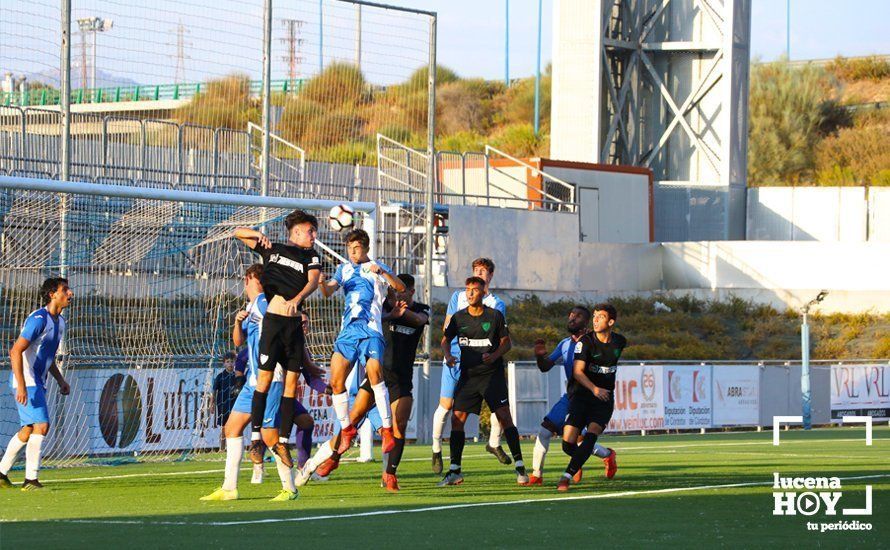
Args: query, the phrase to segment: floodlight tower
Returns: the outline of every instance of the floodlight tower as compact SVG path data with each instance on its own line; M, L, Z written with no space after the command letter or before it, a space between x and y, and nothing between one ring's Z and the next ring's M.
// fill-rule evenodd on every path
M747 106L751 0L556 0L554 8L552 104L551 113L551 156L557 159L642 166L653 169L656 185L656 199L660 188L716 188L722 198L722 221L704 240L745 239L745 218L747 149Z
M92 33L92 53L90 80L90 87L95 93L96 84L97 33L109 31L113 26L113 21L110 19L105 19L98 17L77 18L78 25L81 32L82 42L82 87L84 87L86 74L85 66L86 62L86 54L87 34ZM95 102L96 96L94 92L93 99Z

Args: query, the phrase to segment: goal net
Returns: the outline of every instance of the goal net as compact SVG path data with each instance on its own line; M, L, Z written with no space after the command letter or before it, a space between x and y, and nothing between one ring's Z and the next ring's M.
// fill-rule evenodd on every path
M219 448L220 425L210 406L213 379L221 371L223 354L236 351L230 338L236 312L246 305L242 278L246 269L260 258L232 237L235 226L259 227L274 241L286 240L283 218L297 207L314 213L320 220L319 250L325 272L330 274L346 254L340 236L327 227L328 205L322 201L213 194L0 177L0 375L5 383L10 373L8 353L28 313L41 306L37 289L44 278L65 273L76 296L65 314L69 327L57 360L71 386L71 395L61 396L51 376L47 384L52 427L44 448L44 462L61 465L129 459L170 459ZM318 292L307 301L311 322L308 345L320 364L326 364L340 323L342 299L323 299ZM0 392L0 436L5 440L20 428L14 402L8 387ZM372 205L357 203L357 223L373 233ZM327 402L301 388L301 397L310 410ZM325 437L327 412L323 407L316 435ZM55 193L58 189L77 190L71 193Z

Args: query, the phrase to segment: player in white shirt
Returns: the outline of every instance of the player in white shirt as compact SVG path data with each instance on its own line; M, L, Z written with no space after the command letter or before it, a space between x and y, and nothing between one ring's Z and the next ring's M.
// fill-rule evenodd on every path
M21 429L10 440L0 463L0 488L13 486L7 475L22 448L26 447L25 479L21 488L24 492L44 488L38 479L42 443L49 430L49 417L46 399L46 387L47 373L56 379L62 395L70 394L70 387L55 362L56 353L66 330L66 322L61 313L69 305L73 295L66 278L54 277L45 280L40 289L40 297L45 305L31 313L26 320L18 338L10 350L11 373L10 386L14 394L20 420Z

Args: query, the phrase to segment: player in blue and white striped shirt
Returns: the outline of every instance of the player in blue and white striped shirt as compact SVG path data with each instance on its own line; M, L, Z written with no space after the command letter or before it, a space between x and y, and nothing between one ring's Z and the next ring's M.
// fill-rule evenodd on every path
M0 487L12 487L7 475L22 448L26 446L26 464L23 491L40 489L44 486L38 480L38 474L42 442L49 431L49 417L46 400L46 382L48 373L56 379L62 395L69 395L70 387L55 362L56 353L66 330L66 321L60 314L69 304L73 296L66 278L54 277L45 280L41 286L40 295L45 305L30 314L26 320L19 336L10 351L11 368L10 385L14 394L21 425L20 431L10 439L0 464Z
M342 287L345 297L345 305L340 333L334 343L334 352L331 359L331 374L332 402L335 414L342 427L339 446L336 450L339 454L345 453L358 432L349 419L349 399L346 389L346 377L356 364L364 362L366 374L374 395L376 407L381 419L382 427L381 431L383 452L390 452L395 445L391 416L389 395L384 381L381 361L384 355L385 343L382 326L383 305L390 286L397 292L404 292L405 286L401 280L394 276L388 267L369 258L370 240L368 233L360 229L354 229L345 236L349 263L340 264L331 280L321 282L320 288L324 296L328 297Z
M549 355L546 354L545 341L536 340L534 349L538 367L544 374L555 366L562 366L561 379L563 387L567 387L568 381L573 379L574 356L577 343L589 330L591 315L590 309L576 304L569 313L566 328L570 336L563 339ZM543 419L535 444L533 458L533 471L528 486L543 485L543 466L551 438L554 433L562 435L569 407L569 396L565 392ZM592 454L603 459L606 463L607 477L612 478L617 467L614 451L596 443ZM579 469L575 482L580 481L581 473Z

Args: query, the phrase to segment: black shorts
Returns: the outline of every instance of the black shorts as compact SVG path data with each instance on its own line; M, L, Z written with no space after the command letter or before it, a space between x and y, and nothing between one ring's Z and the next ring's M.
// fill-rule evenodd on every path
M506 378L504 369L497 369L493 373L483 374L462 373L455 390L453 410L476 414L480 414L483 398L488 404L489 408L492 412L504 406L509 406L509 399Z
M266 312L262 321L259 348L259 369L265 371L273 371L276 365L280 364L286 371L299 373L302 369L304 358L304 336L301 317L288 317Z
M614 399L611 398L607 401L603 401L589 394L577 394L570 399L568 411L565 424L581 429L585 428L592 423L597 423L605 429L607 426L612 416L614 408Z
M405 379L401 377L390 377L384 376L384 380L391 403L401 398L406 397L413 398L413 381L411 378ZM369 381L366 377L360 388L371 394L373 399L373 391Z

